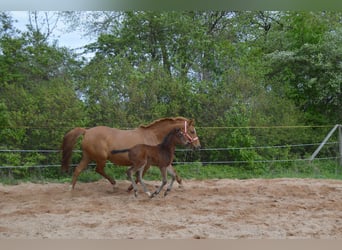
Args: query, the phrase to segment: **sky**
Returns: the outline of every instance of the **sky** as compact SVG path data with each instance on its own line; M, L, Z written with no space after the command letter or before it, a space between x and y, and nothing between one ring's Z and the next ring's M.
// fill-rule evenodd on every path
M92 42L93 40L83 37L81 32L79 31L70 32L66 33L65 29L62 28L66 28L62 21L59 21L56 29L54 30L53 35L53 39L59 40L58 41L58 45L61 47L67 47L73 49L79 48L83 46ZM15 22L15 27L22 31L26 30L26 26L29 22L29 20L28 11L10 11L11 14L14 20L17 20L16 24Z

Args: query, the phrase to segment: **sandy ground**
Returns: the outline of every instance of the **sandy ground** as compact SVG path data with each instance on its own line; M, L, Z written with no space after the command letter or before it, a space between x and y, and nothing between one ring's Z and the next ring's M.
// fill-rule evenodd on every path
M23 239L42 239L46 238L61 239L243 239L307 239L342 239L342 181L330 180L292 179L208 180L203 181L185 180L183 189L176 186L165 198L162 194L152 199L148 198L142 191L136 199L132 193L126 193L129 181L119 181L114 190L105 179L92 183L77 183L75 190L69 191L69 184L39 184L27 183L14 186L5 186L0 184L0 239L18 238ZM147 181L148 186L151 191L158 182Z

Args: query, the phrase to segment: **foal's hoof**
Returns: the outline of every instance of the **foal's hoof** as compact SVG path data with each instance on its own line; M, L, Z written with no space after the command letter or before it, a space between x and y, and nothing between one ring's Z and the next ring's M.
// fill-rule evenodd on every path
M150 197L151 199L155 197L155 196L159 193L155 192L151 194Z
M168 195L168 193L172 190L168 189L167 189L164 194L164 197Z
M127 188L127 192L131 192L133 189L133 187L131 186Z
M113 193L114 192L119 188L114 184L112 186Z

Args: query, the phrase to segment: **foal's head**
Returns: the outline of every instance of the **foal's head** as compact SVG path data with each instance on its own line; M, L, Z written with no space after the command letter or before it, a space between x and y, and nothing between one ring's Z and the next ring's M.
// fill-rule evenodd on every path
M176 129L171 130L168 134L164 139L162 143L164 145L176 144L179 145L187 145L191 143L184 133L180 128L176 128Z

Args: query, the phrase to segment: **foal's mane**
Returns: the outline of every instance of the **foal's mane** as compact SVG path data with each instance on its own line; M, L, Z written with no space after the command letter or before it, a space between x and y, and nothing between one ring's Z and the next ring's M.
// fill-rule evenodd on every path
M166 146L166 145L172 135L173 136L177 131L178 130L179 132L179 129L172 129L163 139L163 141L159 144L162 145Z
M174 121L179 120L188 121L188 119L183 117L171 117L167 118L163 118L156 120L151 123L147 125L141 125L138 127L143 128L149 128L161 122L166 121Z

